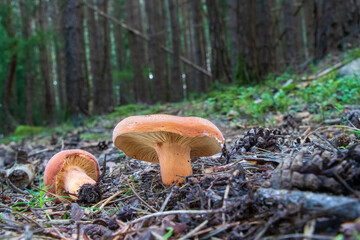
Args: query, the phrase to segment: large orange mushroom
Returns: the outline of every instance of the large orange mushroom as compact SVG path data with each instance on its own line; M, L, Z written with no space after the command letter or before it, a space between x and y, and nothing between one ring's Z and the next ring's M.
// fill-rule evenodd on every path
M78 149L71 150L64 150L54 155L49 161L46 166L44 174L44 183L46 187L51 187L48 191L59 196L69 196L74 200L79 200L87 202L97 202L101 195L96 184L100 174L100 169L96 158L91 154L86 151ZM85 189L84 196L80 196L81 189Z
M211 156L221 151L224 141L224 137L218 128L212 123L205 119L197 117L183 117L161 114L153 114L155 115L133 116L126 118L117 124L113 132L113 139L114 145L130 157L136 159L154 163L160 163L161 176L164 184L169 185L178 180L178 184L183 181L185 177L192 174L191 157Z

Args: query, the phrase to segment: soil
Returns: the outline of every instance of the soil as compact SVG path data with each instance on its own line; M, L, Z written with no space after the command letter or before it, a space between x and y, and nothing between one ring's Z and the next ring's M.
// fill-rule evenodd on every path
M78 135L87 132L95 131L112 132L99 124L93 129L80 128L73 132L68 132L65 136L37 137L0 146L0 168L2 172L0 195L0 239L181 239L332 239L340 234L345 238L352 238L354 231L360 231L360 205L359 201L360 153L359 139L351 130L360 130L355 126L327 126L322 123L310 123L306 120L308 114L280 116L277 125L262 129L257 126L233 124L242 120L224 117L212 120L224 134L226 142L222 152L211 157L193 159L193 175L186 177L182 185L163 186L159 166L127 157L116 148L111 141L81 140ZM82 148L96 156L104 174L96 186L100 188L102 200L96 203L88 203L87 197L94 201L93 193L85 189L85 195L77 202L66 201L58 203L44 197L44 193L41 189L42 177L47 161L56 153L64 149ZM35 175L34 180L24 190L23 185L31 175L31 171L25 173L25 177L18 171L13 180L7 177L9 170L19 166L33 168Z

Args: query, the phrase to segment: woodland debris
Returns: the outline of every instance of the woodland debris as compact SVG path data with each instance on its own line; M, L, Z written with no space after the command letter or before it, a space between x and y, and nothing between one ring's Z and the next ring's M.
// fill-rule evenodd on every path
M27 187L33 182L35 175L34 167L33 164L28 162L28 159L27 152L21 149L19 149L16 154L16 163L9 169L6 172L7 181L9 182L17 188L21 190L25 189Z
M235 149L237 153L243 154L248 151L253 152L258 148L265 149L271 151L280 151L280 146L284 141L284 136L280 130L274 129L275 130L268 129L258 128L253 128L248 131L244 136L238 139L235 143Z
M337 194L344 193L348 193L349 188L358 188L358 184L360 173L360 149L359 145L354 145L344 152L338 151L339 152L319 151L312 155L308 153L306 149L303 149L294 155L286 157L273 172L270 181L272 189L298 189L305 190L329 192Z
M305 213L330 217L334 216L343 220L353 220L360 217L360 200L355 198L340 196L334 196L326 194L309 192L305 192L297 190L274 189L270 188L259 188L256 192L256 197L259 202L271 206L276 207L280 205L285 206L294 205L301 206L301 210Z
M346 123L346 125L360 129L360 110L352 110L346 113L342 116L343 121L347 122Z

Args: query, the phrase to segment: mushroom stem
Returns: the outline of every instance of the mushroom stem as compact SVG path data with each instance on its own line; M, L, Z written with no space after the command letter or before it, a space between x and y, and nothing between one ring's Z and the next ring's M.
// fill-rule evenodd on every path
M81 168L73 166L66 168L66 171L64 179L64 190L68 192L77 195L79 190L84 184L88 184L95 185L96 183L93 179L88 176ZM78 198L74 195L70 195L71 198L75 200Z
M191 148L186 145L182 145L178 143L158 143L155 147L159 160L162 180L165 185L169 185L178 180L178 184L184 181L184 177L192 175L192 171L190 155Z

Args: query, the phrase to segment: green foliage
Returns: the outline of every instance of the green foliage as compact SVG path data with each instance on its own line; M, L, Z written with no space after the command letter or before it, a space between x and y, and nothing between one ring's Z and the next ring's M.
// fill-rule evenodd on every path
M41 190L34 190L36 191L30 190L26 190L30 193L31 197L30 199L22 202L16 202L16 203L12 205L12 209L21 212L27 211L30 208L42 208L46 206L46 203L53 201L56 197L46 197L46 192L44 192L48 190L53 186L49 187L45 187L42 180L42 178L39 174L39 189Z
M46 128L37 126L31 126L21 125L17 127L13 135L16 137L27 137L37 135L44 132Z
M173 227L169 227L167 228L168 232L163 236L162 236L164 240L165 240L169 239L172 235L174 231L174 228Z
M114 112L109 115L111 117L116 117L118 116L125 117L133 115L139 115L139 112L143 110L145 107L144 105L140 104L128 104L130 105L126 105L118 107L115 108Z
M261 120L263 114L273 111L278 111L283 112L304 110L295 107L305 104L309 106L313 113L320 113L325 116L335 109L340 112L343 104L350 104L360 99L360 77L348 76L340 78L336 78L336 71L310 83L309 86L300 86L296 80L286 82L290 79L297 79L296 75L284 74L278 77L269 76L265 84L261 85L243 87L230 86L220 90L216 90L209 93L201 99L205 104L205 110L201 112L190 112L189 115L199 115L204 117L215 114L225 115L231 110L237 111L243 115Z
M80 135L80 138L83 140L93 140L91 139L104 140L111 139L111 132L107 133L85 133Z

